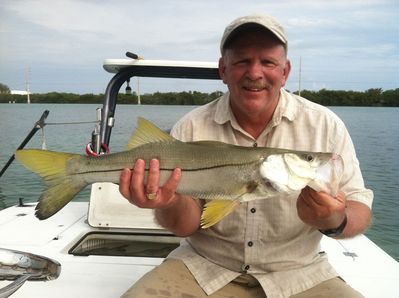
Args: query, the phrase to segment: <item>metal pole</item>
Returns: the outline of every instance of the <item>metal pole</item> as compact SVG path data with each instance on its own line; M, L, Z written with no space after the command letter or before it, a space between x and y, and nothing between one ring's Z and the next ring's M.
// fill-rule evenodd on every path
M27 104L28 104L32 103L30 101L30 85L29 87L30 81L30 67L28 67L26 73L26 86L27 100Z
M301 63L302 65L301 61L301 57L300 55L299 66L299 82L298 91L298 95L301 96Z
M137 91L138 101L138 105L141 105L140 90L140 79L141 78L137 77Z

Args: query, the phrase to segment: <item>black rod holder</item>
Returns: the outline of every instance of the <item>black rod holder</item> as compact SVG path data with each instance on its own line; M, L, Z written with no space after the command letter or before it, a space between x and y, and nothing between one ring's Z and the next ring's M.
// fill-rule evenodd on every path
M45 125L45 120L50 112L47 110L45 110L38 121L37 121L32 129L22 142L17 149L18 150L23 149L25 146L39 129L44 127ZM13 154L5 165L0 172L0 178L15 159L15 154Z

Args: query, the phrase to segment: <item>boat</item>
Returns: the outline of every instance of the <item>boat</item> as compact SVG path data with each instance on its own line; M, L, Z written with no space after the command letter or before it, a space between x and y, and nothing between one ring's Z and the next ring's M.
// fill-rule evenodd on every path
M118 186L111 183L94 183L91 188L89 202L71 202L48 220L39 221L34 214L36 203L25 203L21 201L17 204L0 211L0 298L9 297L21 298L34 297L72 297L76 296L104 298L120 296L142 276L161 262L169 252L179 245L180 238L163 229L154 222L151 210L137 208L122 197L118 190ZM363 234L350 239L334 239L323 236L321 243L321 251L327 252L330 262L344 280L351 286L368 298L399 298L399 263ZM92 142L86 147L88 154L96 155L107 152L114 121L118 94L122 85L132 77L178 78L220 80L217 63L207 62L152 60L139 59L137 55L127 53L128 59L105 59L103 66L106 71L113 74L106 89L104 103L98 117L100 122L92 134Z

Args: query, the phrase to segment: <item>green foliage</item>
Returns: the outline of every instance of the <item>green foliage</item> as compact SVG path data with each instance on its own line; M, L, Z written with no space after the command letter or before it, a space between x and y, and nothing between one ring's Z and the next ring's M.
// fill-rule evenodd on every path
M316 91L305 90L301 91L301 96L306 98L314 102L327 106L388 106L395 107L399 106L399 88L385 91L380 88L372 88L363 92L357 91L331 90L323 89ZM202 105L211 101L219 97L223 94L220 90L211 93L207 93L195 91L185 91L183 92L167 92L165 93L157 92L150 94L145 94L141 95L141 104L156 105ZM51 92L40 94L35 93L30 96L31 103L70 103L101 104L104 100L104 94L80 94ZM0 84L0 90L6 90L0 92L0 103L6 103L10 102L21 103L26 103L27 99L25 95L11 95L7 86ZM134 91L132 95L118 94L118 103L127 104L137 104L138 100L137 94Z
M10 90L8 86L4 84L0 83L0 94L6 94L10 93Z
M384 91L380 88L372 88L374 89L369 89L363 92L357 91L331 90L322 89L318 91L313 91L305 90L301 91L301 96L306 98L314 102L327 106L388 106L395 107L399 106L399 88L392 90L388 90Z

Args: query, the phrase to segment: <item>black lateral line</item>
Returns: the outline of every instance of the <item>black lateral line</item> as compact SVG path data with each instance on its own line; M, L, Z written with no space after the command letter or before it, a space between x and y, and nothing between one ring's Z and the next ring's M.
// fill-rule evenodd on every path
M231 163L233 164L229 164L217 165L208 167L187 169L181 169L185 172L192 172L204 170L210 170L224 167L228 167L244 165L245 164L237 164ZM95 171L91 171L79 172L75 174L84 174L97 173L101 172L102 173L106 173L119 172L123 170L123 168L118 169L103 170ZM161 171L172 171L176 168L178 168L178 166L171 168L165 168L161 167L160 170ZM146 168L145 171L147 171L150 169ZM250 163L247 164L249 164L256 163L254 162ZM134 168L130 168L131 170Z

